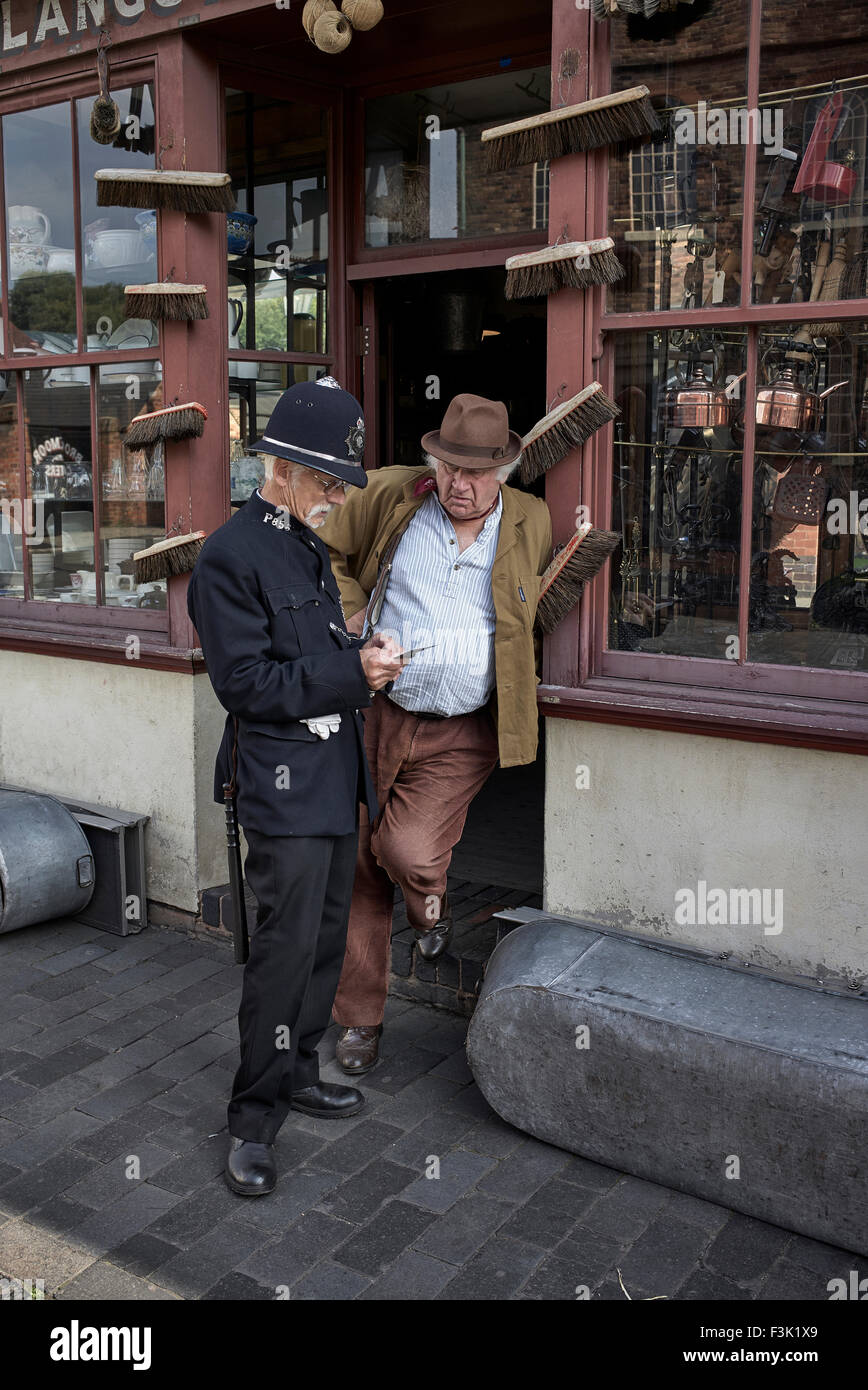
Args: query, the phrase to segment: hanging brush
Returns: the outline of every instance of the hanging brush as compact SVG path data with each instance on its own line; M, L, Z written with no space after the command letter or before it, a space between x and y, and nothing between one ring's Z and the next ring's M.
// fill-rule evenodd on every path
M520 478L523 483L530 483L561 460L573 449L581 445L597 430L620 414L620 408L607 396L599 382L595 381L544 417L522 441L522 448Z
M848 273L848 266L857 253L861 232L858 228L851 228L844 237L840 239L827 265L818 299L818 302L842 300L847 297L844 288ZM844 322L838 320L812 324L811 329L812 334L817 337L834 338L841 337L845 330Z
M158 209L195 214L229 212L235 210L236 202L229 175L224 173L130 169L99 169L94 176L97 182L97 204L102 207L109 206L135 207L147 210Z
M547 112L483 131L481 138L488 147L488 165L492 173L531 163L538 163L629 139L648 138L662 128L652 105L648 86L640 85L621 92Z
M181 536L169 537L133 555L135 583L141 584L165 580L192 570L204 544L206 533L198 531Z
M543 575L535 622L544 634L550 634L578 602L585 582L593 578L621 542L619 532L595 530L586 522L556 556Z
M125 318L152 320L173 320L177 321L206 319L209 315L205 285L180 283L168 281L141 285L129 285L124 287L125 297Z
M103 145L112 144L121 127L120 110L111 97L109 89L108 60L105 51L112 42L107 30L101 29L98 43L97 62L100 90L100 94L95 100L90 119L90 133L93 140Z
M137 450L150 448L159 441L176 441L202 436L207 415L206 409L196 401L186 404L176 404L150 412L141 413L131 421L123 442L128 449Z
M614 241L609 237L585 242L571 242L547 247L540 251L518 255L507 259L505 295L507 299L520 299L552 294L564 288L581 289L595 285L612 283L622 278L626 272L614 252Z

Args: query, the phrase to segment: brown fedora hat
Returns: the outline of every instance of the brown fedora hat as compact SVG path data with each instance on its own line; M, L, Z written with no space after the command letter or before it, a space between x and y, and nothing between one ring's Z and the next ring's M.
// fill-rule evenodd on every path
M435 457L457 466L472 469L491 468L514 462L522 450L521 437L509 428L508 412L505 404L470 394L460 394L453 398L443 419L440 429L427 433L421 441L423 449Z

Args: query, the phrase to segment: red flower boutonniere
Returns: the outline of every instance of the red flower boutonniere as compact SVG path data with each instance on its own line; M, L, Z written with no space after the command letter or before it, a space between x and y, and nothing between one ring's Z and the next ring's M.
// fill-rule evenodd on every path
M429 476L418 480L414 488L413 496L417 498L436 489L436 481L433 477Z

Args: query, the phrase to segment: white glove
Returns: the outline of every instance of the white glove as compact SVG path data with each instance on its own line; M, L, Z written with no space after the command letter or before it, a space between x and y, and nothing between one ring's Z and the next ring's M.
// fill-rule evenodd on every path
M337 713L313 718L300 720L322 739L328 739L331 733L337 733L341 723L341 715Z

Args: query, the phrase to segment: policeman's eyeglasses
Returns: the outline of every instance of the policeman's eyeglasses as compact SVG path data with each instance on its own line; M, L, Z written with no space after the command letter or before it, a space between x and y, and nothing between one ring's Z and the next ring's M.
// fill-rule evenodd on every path
M351 484L337 479L331 479L327 480L314 473L314 476L321 486L324 494L328 495L331 492L339 490L345 494Z

